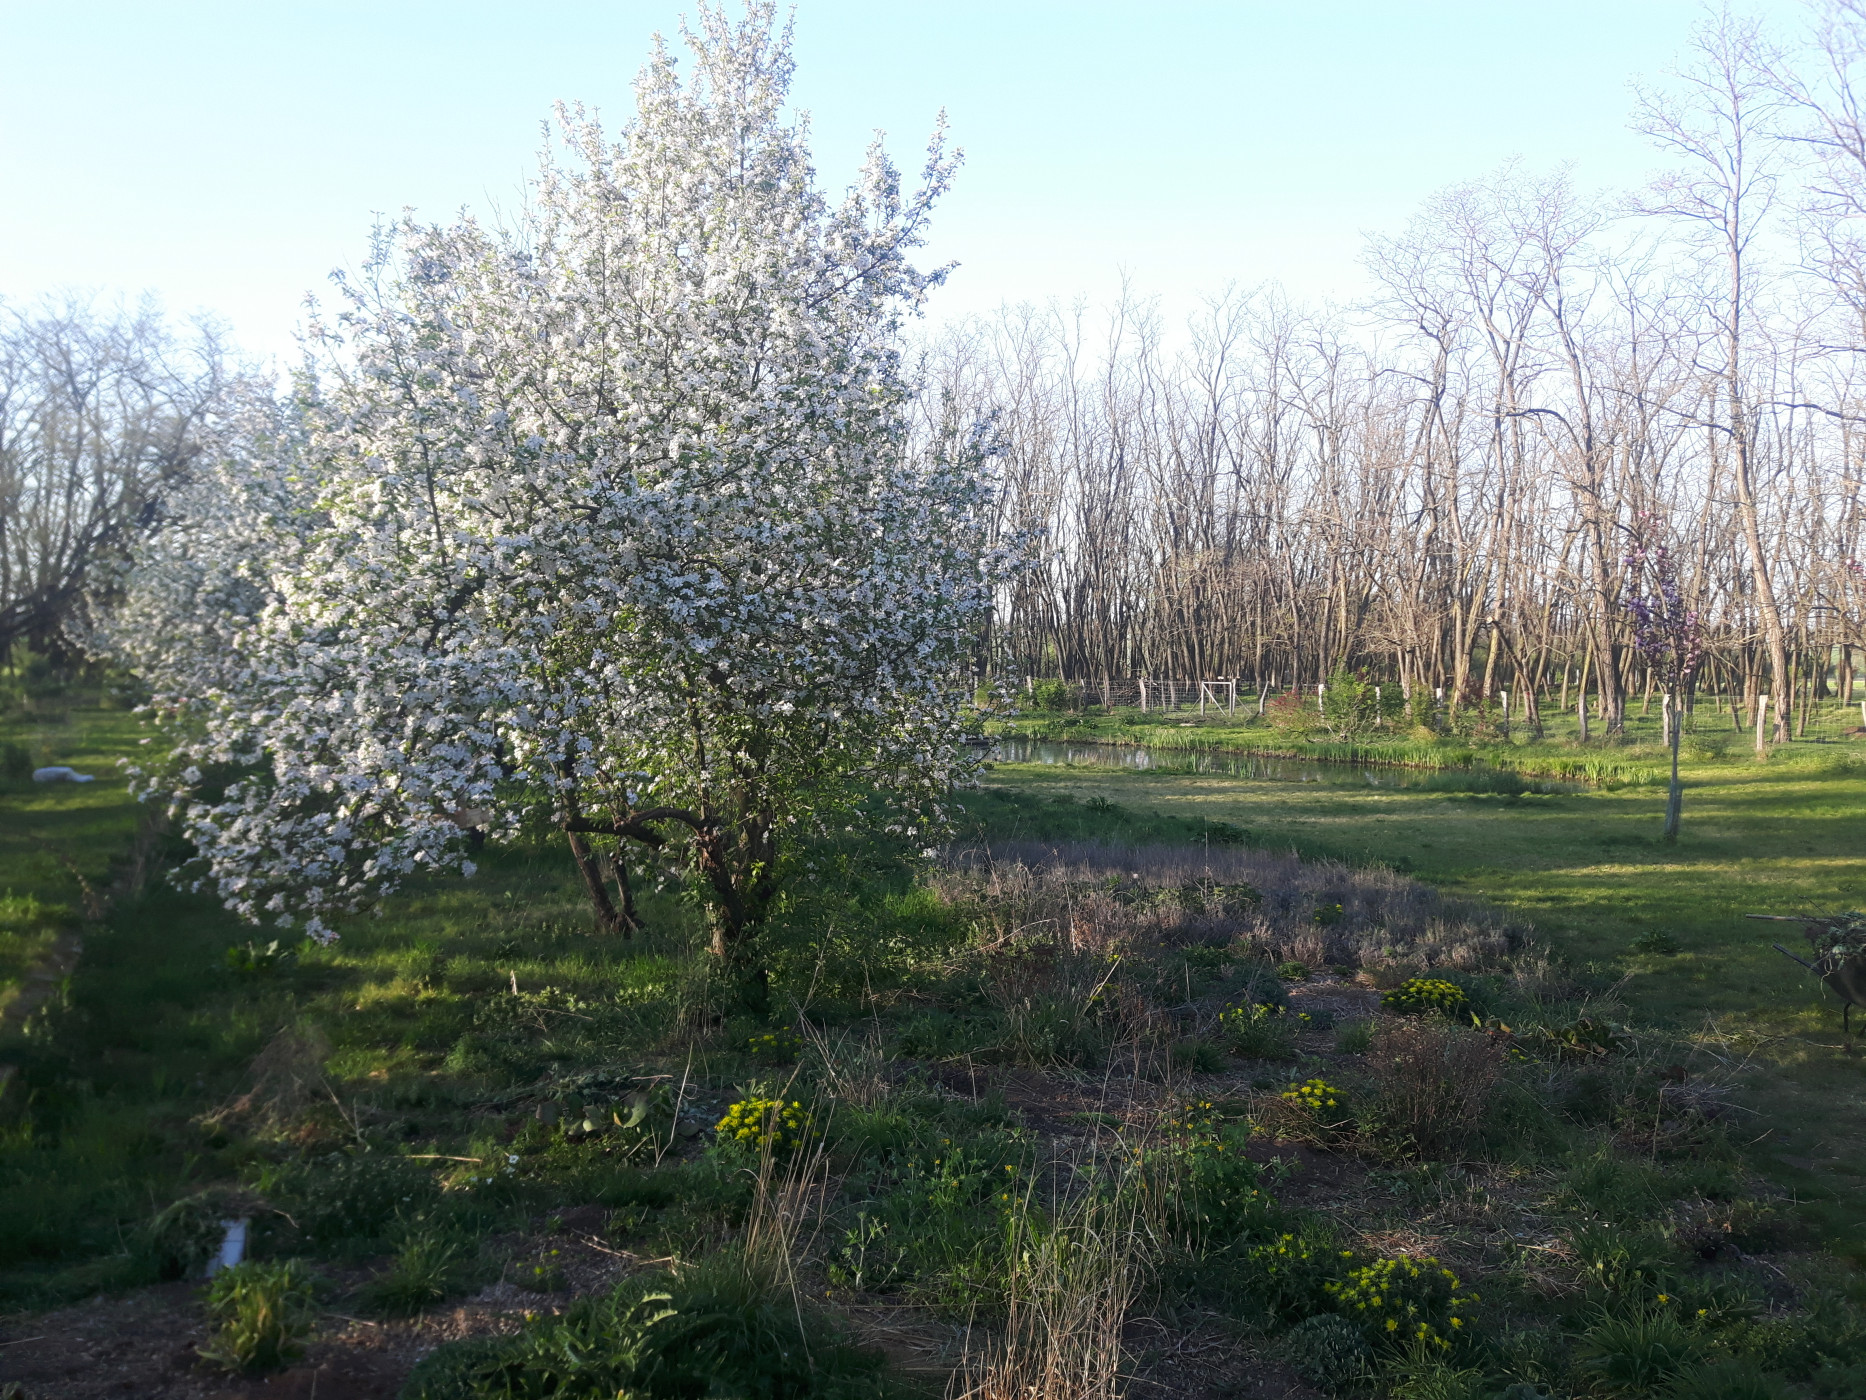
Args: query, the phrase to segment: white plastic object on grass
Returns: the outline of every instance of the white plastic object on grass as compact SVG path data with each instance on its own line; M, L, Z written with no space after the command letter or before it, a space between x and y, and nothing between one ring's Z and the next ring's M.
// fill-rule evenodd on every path
M93 775L79 773L67 766L50 766L36 769L32 776L34 781L43 783L64 781L87 783L95 780Z
M210 1278L223 1269L232 1268L242 1262L245 1251L249 1221L244 1218L220 1221L225 1232L217 1256L208 1265L206 1275Z

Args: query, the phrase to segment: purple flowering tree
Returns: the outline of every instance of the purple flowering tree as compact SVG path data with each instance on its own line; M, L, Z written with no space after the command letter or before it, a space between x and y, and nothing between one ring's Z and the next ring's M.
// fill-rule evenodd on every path
M1669 723L1670 781L1663 838L1674 843L1679 833L1682 805L1679 759L1683 696L1693 681L1703 654L1704 640L1699 614L1685 604L1674 564L1666 547L1639 542L1625 560L1630 574L1627 607L1632 617L1635 645L1664 686Z

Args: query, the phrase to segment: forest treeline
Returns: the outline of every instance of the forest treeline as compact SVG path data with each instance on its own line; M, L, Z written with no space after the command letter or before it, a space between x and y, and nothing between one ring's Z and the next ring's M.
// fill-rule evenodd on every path
M1527 710L1582 691L1611 733L1645 676L1633 639L1631 554L1665 546L1707 641L1698 687L1775 698L1769 712L1782 739L1807 699L1852 690L1861 646L1861 458L1866 445L1866 128L1861 109L1866 6L1831 5L1807 50L1788 57L1758 27L1723 13L1706 19L1672 80L1637 97L1634 122L1657 146L1666 171L1632 196L1586 197L1562 174L1538 176L1515 166L1433 197L1402 234L1371 239L1364 255L1377 293L1354 308L1300 309L1269 289L1220 296L1177 335L1144 302L1124 301L1103 319L1060 308L1010 310L946 336L929 354L948 411L996 415L1002 448L1002 529L1040 534L1040 560L1001 597L987 654L998 676L1066 676L1092 696L1138 679L1238 676L1272 689L1320 683L1339 668L1468 701L1508 689Z

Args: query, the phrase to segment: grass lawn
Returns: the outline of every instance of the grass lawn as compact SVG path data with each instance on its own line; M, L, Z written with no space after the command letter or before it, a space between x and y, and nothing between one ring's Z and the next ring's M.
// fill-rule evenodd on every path
M48 952L59 932L81 919L87 907L87 889L100 895L109 888L115 865L128 855L140 822L140 807L128 797L126 781L117 768L117 759L135 753L143 732L137 718L123 709L105 710L83 702L68 706L54 698L37 702L31 712L0 715L0 745L13 745L31 765L67 765L97 778L90 784L36 784L23 772L0 779L0 1015L17 992L22 975Z

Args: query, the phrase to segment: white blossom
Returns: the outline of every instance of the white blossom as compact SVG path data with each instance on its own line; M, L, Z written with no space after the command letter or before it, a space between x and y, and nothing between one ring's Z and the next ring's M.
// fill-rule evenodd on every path
M919 192L909 197L878 145L847 198L832 206L816 189L802 125L785 122L789 40L760 3L738 25L705 8L687 82L660 46L637 82L638 115L613 143L581 109L559 109L567 156L544 159L532 202L515 229L403 222L381 233L358 280L339 279L341 314L314 334L317 357L288 410L254 414L141 553L107 642L146 678L181 737L168 780L206 876L232 909L329 936L329 918L368 906L417 870L467 870L465 825L510 830L525 806L544 804L586 866L590 834L683 851L711 899L721 953L770 900L785 842L850 816L874 792L938 822L941 798L972 771L961 736L969 647L1009 558L985 547L991 487L982 432L911 435L899 323L942 278L907 261L954 166L936 134Z

